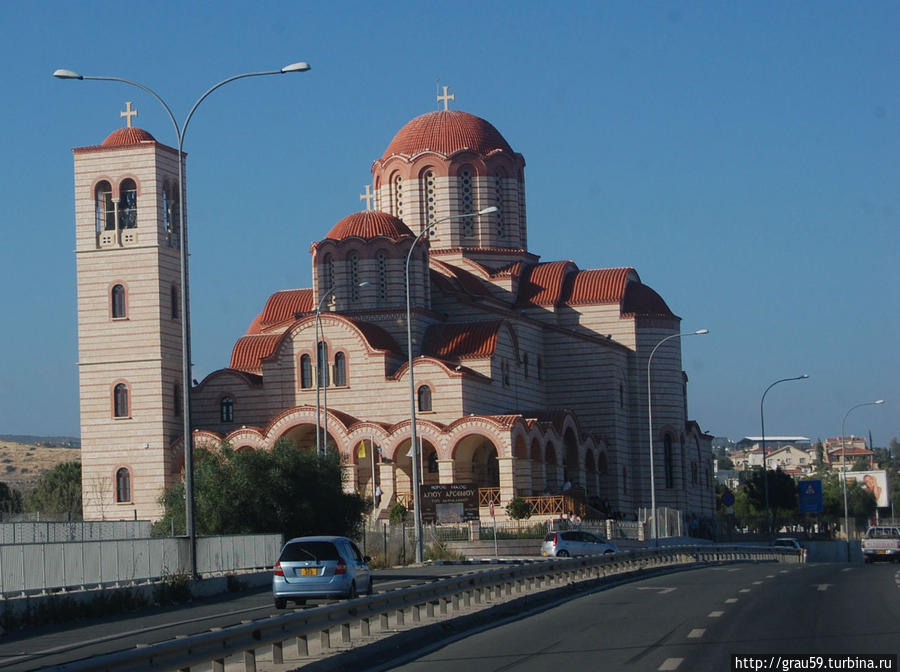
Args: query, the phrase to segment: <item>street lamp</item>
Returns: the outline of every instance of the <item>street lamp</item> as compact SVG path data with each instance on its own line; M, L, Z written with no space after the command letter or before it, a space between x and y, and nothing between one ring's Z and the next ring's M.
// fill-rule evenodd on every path
M650 472L651 505L652 525L651 532L654 545L658 544L658 525L656 507L654 461L652 407L651 366L653 357L659 347L669 340L686 336L695 335L704 335L709 333L709 329L702 329L691 332L679 333L668 336L659 341L652 350L648 358L647 367L648 424L649 430Z
M321 298L317 305L315 316L316 388L316 453L318 457L327 453L327 443L328 439L327 428L327 386L323 381L323 376L327 368L326 357L323 357L321 336L322 335L320 315L322 306L326 299L338 289L351 286L347 284L339 284L331 287ZM320 412L320 388L324 389L324 409L325 413L324 422L324 443L321 439L322 427ZM358 287L366 287L370 284L367 280L356 285Z
M771 536L772 533L770 521L770 506L767 467L767 460L763 406L766 395L771 388L780 383L784 382L802 380L808 379L808 374L803 374L799 376L782 379L775 381L767 387L762 396L760 403L761 433L762 454L763 460L764 495L766 518L766 533Z
M182 349L182 405L185 468L186 532L190 542L189 554L191 577L197 577L196 548L196 535L194 527L193 476L192 458L191 391L192 387L188 273L188 247L185 220L185 201L183 151L184 137L189 123L198 106L215 90L235 80L252 77L309 71L310 67L306 62L297 62L276 70L245 73L230 77L212 86L196 100L180 128L167 103L153 90L143 84L124 78L108 76L85 76L68 69L56 69L52 76L61 79L110 81L120 82L139 88L148 93L161 104L173 125L177 140L178 164L179 220L181 244L180 267L180 298Z
M884 404L884 399L871 402L865 402L852 406L845 414L842 420L841 431L841 436L842 476L842 484L844 507L845 529L845 533L847 537L847 560L850 561L850 536L849 523L848 502L846 482L846 474L845 437L845 423L848 416L854 409L871 405L880 405Z
M416 432L416 400L413 370L413 361L410 292L410 267L412 254L416 244L439 224L448 221L469 218L497 212L498 207L492 206L477 212L448 216L426 225L413 242L407 255L405 273L408 364L410 399L411 433L411 448L413 492L413 507L415 527L415 559L417 563L422 563L424 554L422 525L419 486L419 471L418 450Z

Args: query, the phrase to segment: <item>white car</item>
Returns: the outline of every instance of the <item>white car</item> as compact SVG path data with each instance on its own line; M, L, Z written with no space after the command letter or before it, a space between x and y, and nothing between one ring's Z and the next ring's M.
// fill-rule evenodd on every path
M616 545L599 536L579 530L549 532L546 536L541 546L541 554L546 557L563 557L614 553L618 550Z

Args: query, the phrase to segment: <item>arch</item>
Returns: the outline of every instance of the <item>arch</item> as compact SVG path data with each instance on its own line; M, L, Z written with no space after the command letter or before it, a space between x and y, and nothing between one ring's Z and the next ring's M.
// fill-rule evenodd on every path
M134 179L130 178L126 178L120 182L119 187L118 228L125 229L136 228L137 224L137 185Z
M132 503L132 487L130 470L126 467L121 467L116 471L115 480L116 503Z
M473 433L465 436L458 441L452 450L455 476L458 482L472 482L479 488L495 488L500 486L499 473L499 452L496 446L487 436L477 433Z
M529 454L531 459L532 477L532 481L531 486L533 495L543 493L548 490L545 466L543 460L543 452L538 437L532 437Z
M378 465L380 461L379 457L381 450L381 446L375 443L373 438L356 441L351 451L352 461L357 466L356 475L356 491L370 502L375 494L375 487L380 484Z
M125 286L120 283L116 283L110 291L110 310L112 319L123 319L127 317L127 295Z
M316 427L314 423L302 423L291 426L279 435L276 440L284 439L293 443L299 451L315 453L316 449Z
M94 194L96 221L96 233L98 234L105 230L115 230L115 207L112 198L112 188L110 182L106 180L102 180L95 185Z

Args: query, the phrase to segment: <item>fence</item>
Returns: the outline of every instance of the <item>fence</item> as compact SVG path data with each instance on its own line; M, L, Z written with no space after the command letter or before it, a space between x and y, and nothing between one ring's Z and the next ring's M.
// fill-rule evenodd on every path
M69 521L63 522L45 521L0 522L0 544L48 543L99 540L132 539L150 537L152 524L148 521Z
M189 540L185 538L149 538L119 539L120 540L21 544L0 546L0 597L5 598L25 594L108 587L156 580L169 574L190 574ZM282 536L278 534L198 538L196 544L197 570L203 575L269 568L274 565L282 544Z
M709 563L757 560L800 561L799 552L786 549L735 547L675 547L584 558L548 561L454 577L412 587L267 618L227 628L67 664L68 671L89 670L124 671L176 669L188 672L195 666L220 670L225 669L225 658L235 654L242 654L244 671L257 670L257 655L271 647L273 664L284 664L285 643L295 640L298 658L307 658L309 639L318 635L321 649L327 652L332 648L332 630L340 634L341 646L346 648L355 629L358 644L371 637L373 624L386 635L403 626L409 614L414 625L426 618L446 618L483 601L511 599L584 581L600 581L609 576L667 567L682 567Z

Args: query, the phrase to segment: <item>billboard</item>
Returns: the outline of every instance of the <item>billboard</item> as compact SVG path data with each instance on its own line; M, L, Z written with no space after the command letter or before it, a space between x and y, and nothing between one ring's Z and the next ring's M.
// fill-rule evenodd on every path
M479 519L478 499L478 490L475 484L469 483L457 483L455 484L434 484L421 486L422 522L453 523Z
M822 480L801 480L798 484L798 509L800 513L820 513L824 511L823 501Z
M879 508L885 508L890 506L888 480L886 471L857 471L847 472L844 474L848 485L856 483L873 494Z

